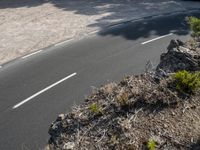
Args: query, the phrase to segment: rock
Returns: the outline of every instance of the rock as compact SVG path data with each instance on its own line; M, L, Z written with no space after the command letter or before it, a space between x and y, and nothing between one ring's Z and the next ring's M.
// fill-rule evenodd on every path
M51 135L52 139L51 138L52 142L54 138L55 140L57 136L58 137L62 131L63 127L62 121L65 119L65 115L64 114L60 114L57 118L55 122L52 123L49 129L48 133Z
M182 52L191 53L192 51L185 47L181 46L180 47L179 45L178 50Z
M65 115L63 114L59 114L58 119L57 117L57 121L61 121L65 119Z
M185 44L185 43L178 39L176 41L179 46L184 46Z
M62 129L62 125L61 121L57 121L53 123L52 124L49 129L49 133L50 135L55 137L59 135L61 133Z
M179 43L181 42L177 42L177 41L173 39L173 40L170 41L170 43L167 48L168 51L175 49L173 48L178 48L179 47Z
M75 143L73 142L68 142L64 144L63 149L64 150L70 150L74 149L75 145Z
M192 51L185 47L183 47L183 43L181 41L171 40L171 41L167 49L168 49L168 52L166 53L161 54L160 61L156 69L156 75L160 76L165 77L170 73L176 72L181 70L194 71L200 70L200 64L199 54Z
M153 65L151 61L149 61L151 60L147 61L145 68L145 72L151 72L153 69Z

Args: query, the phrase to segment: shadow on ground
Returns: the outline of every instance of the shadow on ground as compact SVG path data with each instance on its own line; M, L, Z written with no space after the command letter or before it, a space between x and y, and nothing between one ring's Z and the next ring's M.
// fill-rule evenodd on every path
M179 35L186 35L189 33L189 29L187 25L186 26L187 23L185 17L188 15L177 15L179 16L174 17L176 16L161 17L155 18L157 19L153 19L150 17L147 18L143 21L137 21L134 23L129 23L124 26L127 26L120 29L120 30L116 28L115 30L109 31L100 32L100 35L106 36L105 35L122 36L127 39L131 40L135 40L142 37L147 38L152 35L162 36L167 34L172 33Z
M96 22L87 26L92 27L98 27L103 30L108 24L119 21L125 21L129 18L133 18L138 15L143 16L144 11L147 15L148 12L161 11L170 7L177 10L174 8L180 5L176 0L172 1L162 0L158 1L158 0L102 0L28 0L30 1L24 0L1 0L0 5L0 9L13 8L30 7L34 7L48 3L52 4L56 7L65 11L71 11L77 14L91 16L95 15L104 14L100 19L95 20ZM156 19L159 21L152 20L148 18L144 21L133 24L126 24L127 28L124 28L120 30L105 31L98 34L103 36L108 35L118 36L122 36L127 39L131 40L135 40L141 37L148 37L153 34L159 36L167 34L171 32L180 35L188 35L189 30L186 24L185 17L189 14L182 14L184 15L179 15L175 17L173 16L163 18L161 17ZM131 10L133 17L129 16ZM128 17L126 19L126 13Z

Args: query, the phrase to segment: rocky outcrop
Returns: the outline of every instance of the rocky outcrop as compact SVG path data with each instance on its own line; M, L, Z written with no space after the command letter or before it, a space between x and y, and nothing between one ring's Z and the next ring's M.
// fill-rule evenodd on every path
M199 53L200 51L196 50L197 51L191 50L181 41L179 40L171 40L171 41L167 49L168 51L165 53L161 54L160 61L160 62L156 69L156 74L159 76L167 76L167 74L179 71L180 70L195 71L200 70L200 57Z

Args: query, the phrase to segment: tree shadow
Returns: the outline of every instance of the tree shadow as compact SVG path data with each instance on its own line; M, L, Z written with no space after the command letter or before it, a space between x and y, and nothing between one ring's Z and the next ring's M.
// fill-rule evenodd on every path
M44 4L50 4L56 7L65 11L69 11L75 14L90 16L95 16L100 14L104 14L94 22L88 25L88 27L93 28L98 27L102 32L99 33L99 35L104 36L108 35L117 36L121 36L127 39L131 40L135 40L142 37L148 37L151 35L155 35L159 36L167 34L172 32L178 35L186 35L189 33L189 29L186 25L185 17L188 15L186 14L179 15L175 17L174 16L162 17L155 19L149 17L143 18L146 19L142 21L138 21L134 23L129 23L120 28L116 28L111 30L105 30L105 27L114 22L121 22L126 21L132 18L137 18L138 14L140 16L144 16L149 13L149 14L153 14L158 11L162 11L166 9L172 8L176 8L176 6L178 11L181 5L177 2L173 1L161 0L160 1L156 0L139 0L141 1L135 0L28 0L30 1L24 0L0 0L0 9L12 8L27 7L35 7Z
M181 15L177 16L171 16L154 18L150 17L146 17L143 21L137 21L133 23L128 23L122 27L111 30L104 31L99 33L99 34L103 36L108 35L118 36L122 36L127 39L132 40L136 40L139 38L147 38L152 35L160 36L165 35L171 33L173 33L177 35L187 35L189 32L189 27L185 24L187 24L185 18L188 15Z

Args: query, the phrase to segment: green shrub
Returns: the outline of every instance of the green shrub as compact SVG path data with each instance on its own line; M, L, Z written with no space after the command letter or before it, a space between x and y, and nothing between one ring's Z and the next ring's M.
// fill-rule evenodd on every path
M101 107L96 103L91 103L93 104L90 104L89 108L90 112L96 114L100 114L102 110L101 111Z
M155 140L151 139L150 138L147 144L147 146L148 150L155 150L156 148L157 142Z
M198 38L199 40L200 34L200 19L192 16L190 17L188 17L188 22L193 33L192 32L192 36Z
M184 71L180 71L175 74L174 77L176 84L176 89L181 92L184 92L190 94L194 94L200 87L200 72L192 73L187 72L189 71L182 70Z

